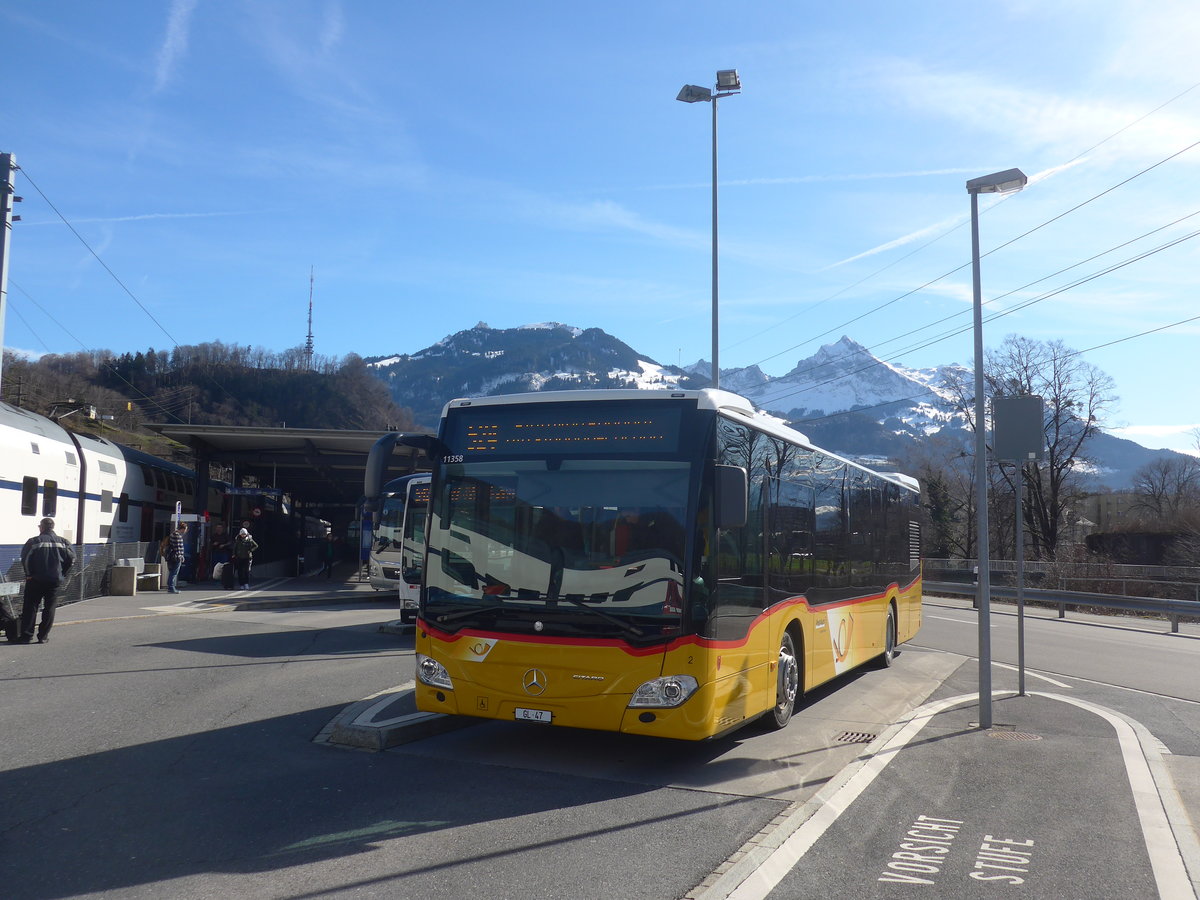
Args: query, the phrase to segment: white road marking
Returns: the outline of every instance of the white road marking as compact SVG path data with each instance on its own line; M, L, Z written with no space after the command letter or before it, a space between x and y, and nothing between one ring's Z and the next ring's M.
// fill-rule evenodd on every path
M976 699L977 695L966 694L929 704L912 711L907 721L895 726L890 736L879 750L870 754L856 771L827 797L820 791L798 811L802 813L816 805L815 811L728 896L730 900L762 900L773 890L825 832L852 804L894 758L898 752L916 735L933 716L947 708Z
M1039 673L1026 668L1024 673L1029 677L1038 678L1064 689L1073 689L1072 686L1045 675ZM1019 667L1007 664L1000 663L993 661L992 663L993 667L1007 669L1016 672L1020 671Z
M426 713L411 714L412 713L386 720L372 721L373 716L381 709L392 703L395 699L395 695L415 688L415 681L409 681L398 686L384 690L371 696L380 698L355 718L352 724L375 727L389 726L417 716L426 717Z

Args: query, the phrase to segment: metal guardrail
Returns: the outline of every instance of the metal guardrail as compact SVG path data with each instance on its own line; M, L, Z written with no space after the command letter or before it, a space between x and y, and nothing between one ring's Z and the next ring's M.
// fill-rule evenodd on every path
M1024 588L1023 595L1026 600L1058 606L1058 618L1066 618L1066 607L1096 607L1138 612L1169 618L1172 633L1178 633L1180 616L1200 618L1200 604L1195 601L1148 598L1121 595ZM935 582L926 580L922 583L926 592L936 594L948 594L962 596L974 596L978 589L974 583L952 582ZM1015 600L1017 596L1017 587L991 584L989 591L991 596Z

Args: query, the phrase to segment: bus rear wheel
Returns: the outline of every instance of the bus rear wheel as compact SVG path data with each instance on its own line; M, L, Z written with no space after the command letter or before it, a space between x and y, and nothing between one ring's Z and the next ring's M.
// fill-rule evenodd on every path
M790 633L784 632L780 643L777 670L777 690L776 703L772 711L771 724L776 729L782 729L788 724L792 716L800 685L800 670L793 639Z

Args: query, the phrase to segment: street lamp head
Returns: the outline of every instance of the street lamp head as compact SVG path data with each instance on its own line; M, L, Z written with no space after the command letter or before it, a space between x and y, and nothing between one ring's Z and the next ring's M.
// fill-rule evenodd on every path
M1029 182L1027 177L1020 169L1015 168L969 180L965 183L968 194L991 193L1006 193L1022 189Z
M707 102L712 100L712 91L704 87L688 84L683 87L677 96L677 100L684 102L693 103L702 101Z
M716 74L716 87L718 91L739 91L741 87L737 69L730 69L728 70L719 70Z

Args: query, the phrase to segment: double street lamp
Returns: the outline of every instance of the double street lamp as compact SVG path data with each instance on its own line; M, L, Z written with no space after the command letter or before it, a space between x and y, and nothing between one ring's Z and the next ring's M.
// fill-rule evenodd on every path
M716 84L714 89L689 84L684 86L677 96L677 100L688 103L709 102L712 107L712 299L712 388L719 388L718 325L718 212L717 189L718 180L717 167L717 108L719 99L739 93L742 87L736 69L720 70L716 73Z
M990 618L990 558L987 495L987 459L983 354L982 313L978 219L978 194L983 193L1006 193L1022 189L1029 179L1019 170L1015 168L966 181L966 187L971 199L971 224L974 322L975 458L975 475L977 526L978 572L977 603L978 608L979 702L980 729L990 729L992 725Z

